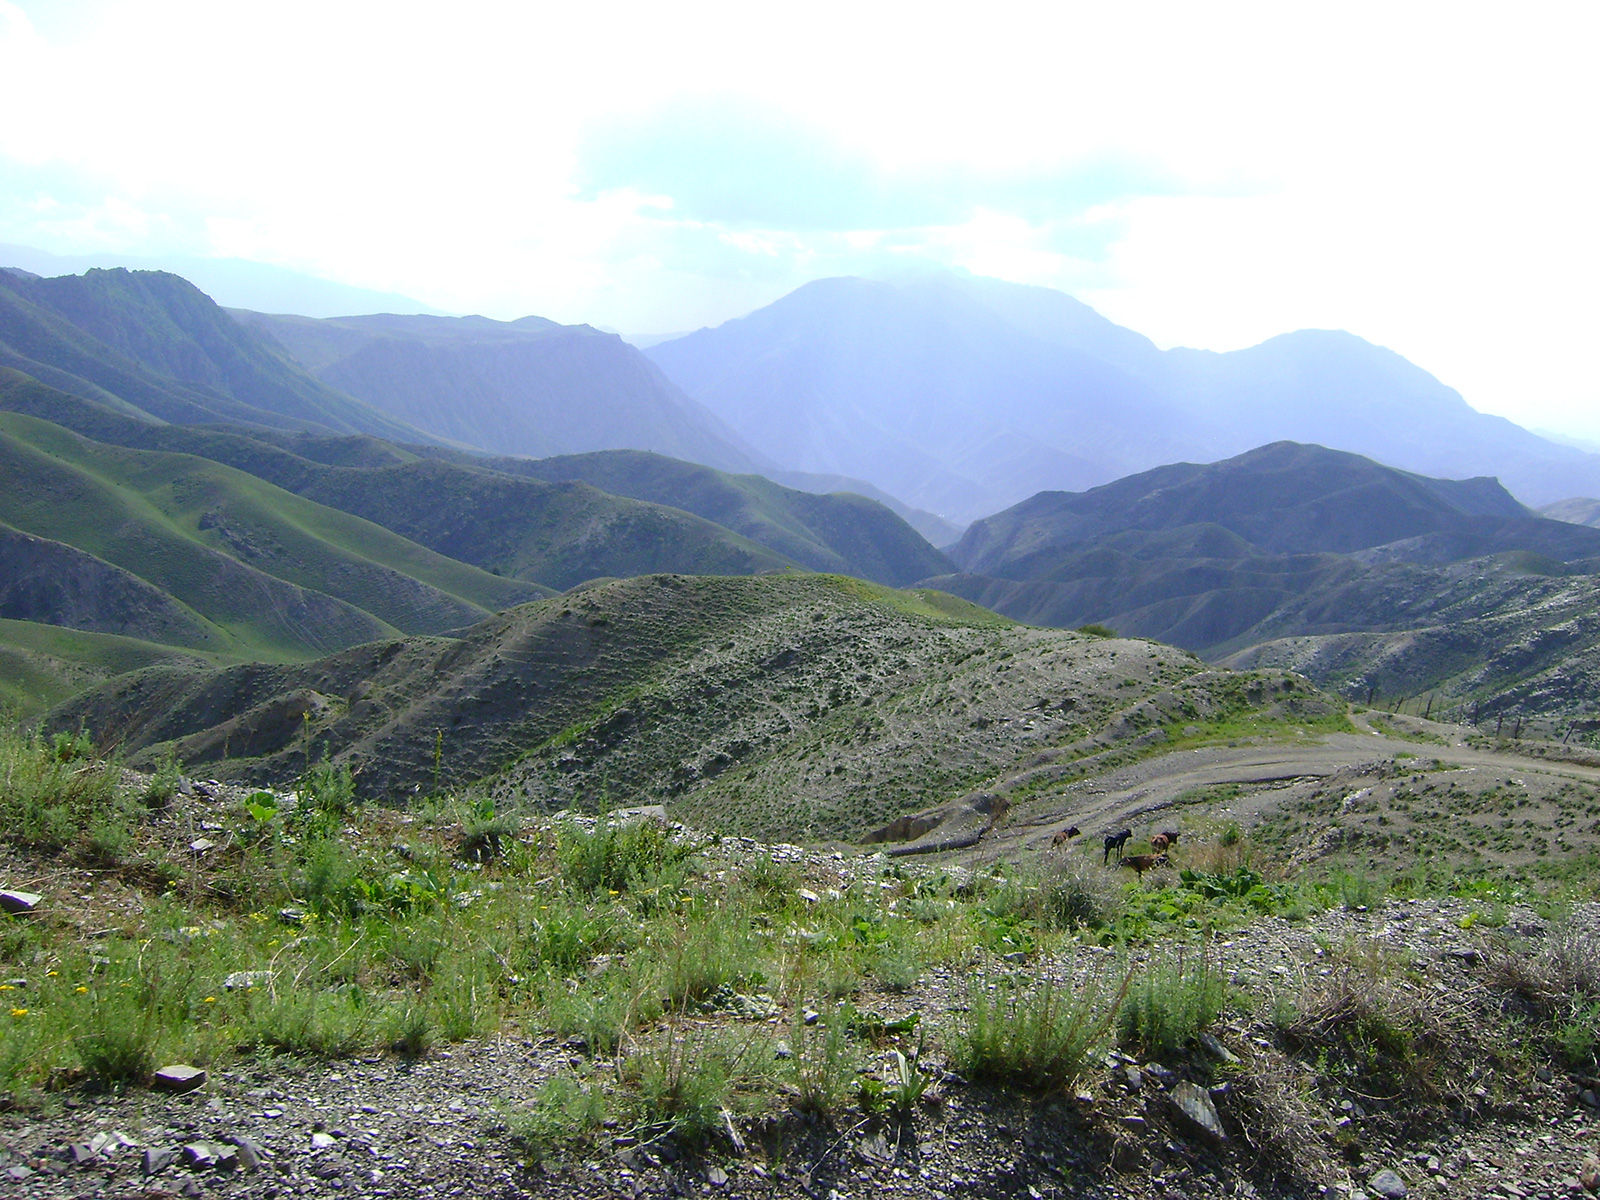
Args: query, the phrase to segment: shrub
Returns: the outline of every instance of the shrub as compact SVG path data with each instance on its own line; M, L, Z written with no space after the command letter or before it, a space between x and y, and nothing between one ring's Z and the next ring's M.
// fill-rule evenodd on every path
M507 1123L511 1137L530 1158L540 1162L559 1149L579 1141L601 1127L606 1117L605 1097L599 1086L586 1086L569 1075L558 1075L544 1081L527 1108L509 1113Z
M1104 870L1087 854L1067 853L1050 857L1040 883L1040 895L1044 912L1051 924L1059 928L1071 929L1080 927L1099 928L1115 923L1126 909L1126 892L1115 874Z
M48 851L64 849L95 831L98 840L106 847L126 849L124 834L131 819L130 805L117 795L118 772L113 764L93 756L93 746L80 736L58 734L53 744L14 728L0 735L0 838L19 846Z
M1408 1096L1418 1102L1465 1101L1473 1081L1495 1064L1515 1063L1516 1045L1496 1039L1505 1027L1480 990L1469 987L1447 995L1421 990L1410 977L1404 964L1379 950L1347 947L1330 956L1331 972L1311 977L1279 1015L1286 1020L1280 1027L1290 1048L1315 1057L1325 1074L1340 1077L1365 1094L1392 1097Z
M1019 992L1001 983L990 990L976 990L955 1043L955 1060L969 1076L1040 1091L1063 1087L1079 1075L1106 1038L1128 982L1126 977L1119 992L1110 1004L1100 1004L1095 983L1076 993L1063 992L1049 981Z
M849 1030L851 1006L836 1006L812 1027L796 1021L790 1038L795 1056L791 1060L793 1081L798 1091L796 1102L800 1110L825 1115L836 1111L843 1105L857 1079L859 1056Z
M164 808L169 805L178 793L182 782L181 764L170 751L161 760L146 786L143 796L144 803L151 808Z
M772 1059L769 1038L761 1028L742 1034L683 1031L671 1025L627 1061L623 1071L636 1090L643 1124L668 1124L678 1139L691 1145L702 1144L719 1128L737 1090L760 1080L759 1062Z
M564 879L569 885L584 892L657 893L681 877L681 864L690 856L691 848L674 840L664 826L654 820L639 820L622 825L603 822L591 833L572 823L559 831L557 849Z
M1223 1007L1224 985L1204 953L1187 955L1181 951L1157 961L1151 960L1130 987L1118 1015L1119 1033L1124 1044L1137 1047L1149 1054L1170 1055L1183 1048L1216 1020Z
M74 1043L77 1056L90 1080L102 1086L117 1087L143 1082L155 1068L154 1058L159 1034L159 1009L151 996L135 996L132 990L117 989L92 1002L92 1018L86 1022L87 1031L77 1036Z

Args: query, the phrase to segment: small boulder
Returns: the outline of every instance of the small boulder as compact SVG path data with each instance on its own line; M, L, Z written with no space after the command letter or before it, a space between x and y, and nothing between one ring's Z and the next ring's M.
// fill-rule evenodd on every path
M314 1150L325 1150L331 1148L335 1145L335 1139L329 1134L321 1132L314 1132L311 1137L311 1148Z
M0 911L10 914L17 915L33 912L42 901L42 895L19 891L0 891Z
M203 1069L187 1064L172 1064L161 1068L152 1077L151 1086L157 1090L172 1092L187 1092L204 1085L207 1079L207 1072Z
M1198 1035L1198 1041L1200 1045L1206 1052L1219 1061L1227 1065L1233 1065L1239 1062L1238 1057L1213 1035L1207 1032L1203 1032Z
M171 1148L156 1148L152 1147L145 1150L142 1155L141 1168L144 1175L154 1175L159 1173L172 1163L177 1154Z
M1391 1169L1383 1169L1369 1179L1368 1186L1371 1191L1385 1200L1405 1200L1408 1194L1407 1186L1401 1177Z
M221 1148L209 1142L197 1141L183 1145L181 1152L184 1163L192 1167L207 1168L217 1165L222 1152Z
M265 1157L265 1150L249 1136L233 1135L224 1139L236 1149L238 1166L247 1171L255 1171L260 1168Z
M1169 1094L1176 1113L1194 1130L1213 1142L1225 1142L1227 1137L1209 1092L1186 1080L1178 1083Z

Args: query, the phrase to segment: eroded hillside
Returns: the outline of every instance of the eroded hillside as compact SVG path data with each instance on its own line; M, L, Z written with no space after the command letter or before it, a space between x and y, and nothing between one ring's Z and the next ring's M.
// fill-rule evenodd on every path
M1020 627L943 593L894 591L835 576L713 578L661 575L614 582L508 611L476 626L459 640L419 638L373 643L300 666L250 664L210 672L163 666L109 683L57 709L50 720L149 760L171 749L186 763L218 763L225 774L266 781L291 777L324 751L356 768L364 791L395 797L485 778L495 795L542 807L600 809L622 803L659 802L710 826L797 838L857 838L905 813L967 794L1039 757L1084 755L1145 736L1167 723L1210 719L1268 704L1280 678L1207 671L1192 655L1158 644Z

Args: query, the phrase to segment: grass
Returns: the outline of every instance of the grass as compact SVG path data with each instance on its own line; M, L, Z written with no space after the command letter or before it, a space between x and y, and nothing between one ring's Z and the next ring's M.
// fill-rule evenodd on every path
M570 1061L526 1103L507 1107L505 1124L530 1159L589 1153L605 1127L715 1153L732 1123L777 1130L789 1108L823 1131L890 1119L915 1123L944 1065L981 1087L1037 1097L1094 1084L1112 1047L1207 1078L1233 1079L1251 1144L1323 1154L1301 1136L1320 1101L1307 1089L1331 1086L1404 1101L1406 1114L1442 1114L1482 1083L1486 1063L1509 1092L1535 1059L1586 1072L1595 1067L1600 961L1586 932L1574 925L1537 956L1518 950L1494 914L1522 897L1479 889L1473 934L1505 943L1482 988L1441 1000L1406 961L1352 946L1329 948L1323 974L1287 985L1262 977L1252 995L1228 988L1207 950L1185 948L1267 914L1297 918L1319 907L1344 907L1346 880L1287 875L1245 831L1186 828L1182 867L1139 886L1077 847L1030 865L968 872L897 863L844 881L815 855L801 863L643 821L508 822L493 843L476 835L503 818L476 799L436 801L409 813L363 805L343 768L314 761L290 797L261 792L228 809L207 808L216 850L175 863L159 888L147 883L189 801L147 806L145 781L126 787L128 848L119 865L94 869L144 893L144 909L100 926L96 939L54 911L0 921L0 977L28 980L0 997L0 1094L27 1107L58 1087L136 1088L161 1061L217 1066L266 1053L328 1059L385 1052L406 1058L496 1031L564 1040ZM78 740L11 739L5 752L34 772L99 770L116 798L115 771ZM933 967L973 980L964 1008L923 1011L922 980ZM82 820L58 850L28 850L48 869L80 869L93 855ZM1369 897L1427 890L1428 878L1372 876ZM1198 1044L1211 1028L1236 1046L1243 1061L1223 1068ZM1084 960L1101 966L1070 981L1038 976ZM1228 1032L1250 1020L1262 1046ZM1084 941L1121 948L1088 954Z
M119 791L120 771L116 763L100 760L87 740L65 733L48 742L40 735L13 728L0 732L0 837L18 847L51 853L74 847L99 860L125 853L131 840L128 828L134 812L133 802Z
M1181 949L1156 954L1131 983L1116 1016L1121 1043L1151 1057L1165 1059L1185 1049L1214 1023L1223 1010L1225 998L1224 982L1203 950Z
M1121 991L1106 997L1094 983L1081 990L1064 989L1049 981L1020 988L1008 982L976 986L953 1051L959 1069L973 1078L1044 1094L1072 1084L1107 1041L1129 981L1124 978Z

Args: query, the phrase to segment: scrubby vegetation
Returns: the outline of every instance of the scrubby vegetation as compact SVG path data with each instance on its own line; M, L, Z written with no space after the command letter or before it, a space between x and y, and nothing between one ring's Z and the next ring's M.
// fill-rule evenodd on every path
M1483 1103L1486 1063L1504 1094L1539 1063L1592 1072L1600 975L1593 931L1571 925L1531 955L1497 930L1495 894L1482 888L1472 925L1490 959L1477 984L1447 1005L1422 987L1409 960L1351 943L1327 947L1320 972L1281 981L1229 976L1216 947L1255 922L1382 906L1426 888L1416 877L1299 872L1231 823L1193 833L1181 863L1140 879L1101 865L1098 846L1051 851L1030 866L900 865L687 833L650 815L532 821L499 811L484 796L430 797L405 811L363 804L345 767L313 760L293 790L196 795L173 762L151 777L126 774L75 736L48 741L12 732L3 742L4 853L27 863L49 898L37 913L0 919L0 975L26 982L6 985L0 1088L13 1104L37 1105L63 1087L136 1088L164 1061L222 1064L251 1056L417 1055L496 1030L565 1042L575 1057L533 1097L505 1105L506 1126L530 1157L564 1154L609 1128L709 1147L746 1121L793 1111L831 1122L908 1119L940 1095L945 1071L1001 1092L1047 1099L1102 1078L1111 1051L1237 1085L1250 1138L1258 1145L1291 1145L1308 1083L1408 1101L1412 1117ZM1246 1025L1259 1032L1230 1055L1211 1034ZM68 898L89 879L77 912Z

